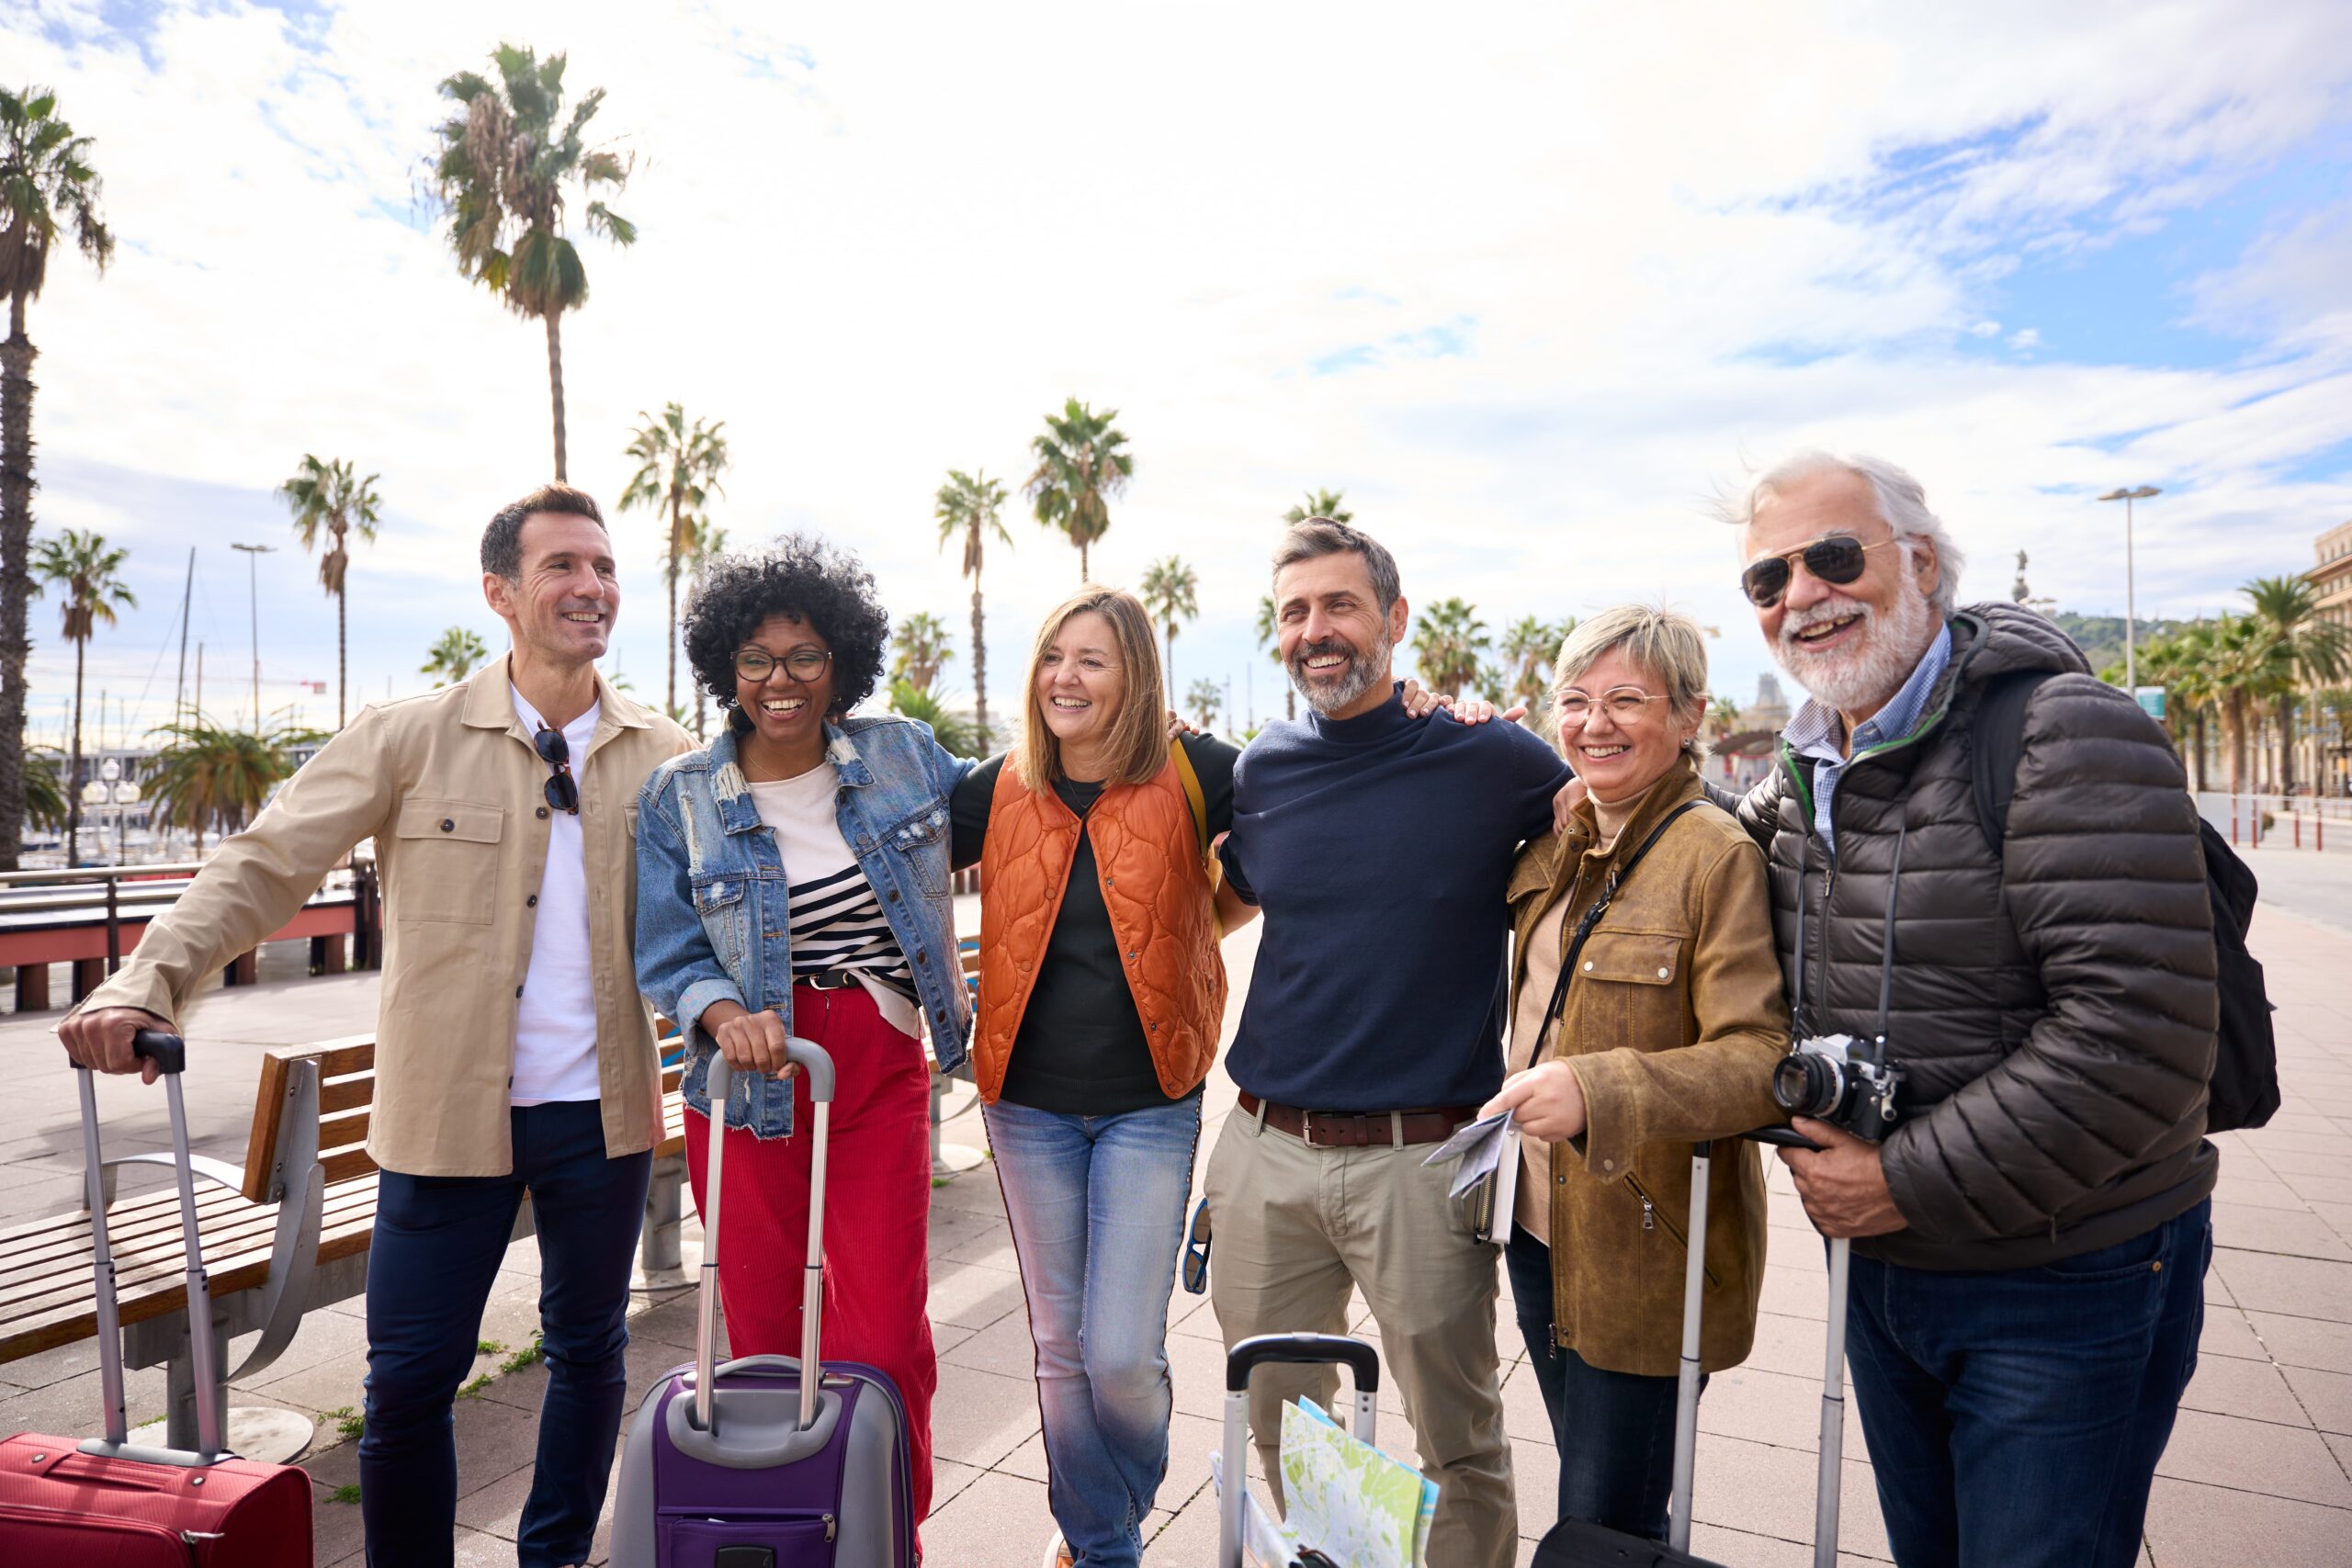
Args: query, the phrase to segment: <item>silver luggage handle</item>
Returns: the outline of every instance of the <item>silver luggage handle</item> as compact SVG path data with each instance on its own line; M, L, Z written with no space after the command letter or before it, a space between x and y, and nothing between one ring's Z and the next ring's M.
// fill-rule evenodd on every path
M186 1291L198 1447L194 1456L169 1450L134 1449L129 1446L116 1273L107 1228L104 1173L94 1072L86 1066L76 1066L85 1165L85 1199L91 1214L96 1321L105 1437L84 1443L82 1451L168 1463L209 1465L227 1454L208 1275L203 1263L182 1078L186 1059L185 1039L164 1030L139 1030L131 1039L133 1055L156 1064L165 1089L187 1268Z
M1299 1332L1261 1335L1240 1340L1228 1351L1225 1413L1220 1456L1218 1568L1241 1568L1246 1515L1254 1506L1248 1495L1246 1453L1249 1434L1248 1387L1251 1372L1261 1364L1346 1364L1352 1373L1355 1393L1349 1431L1366 1444L1376 1444L1379 1361L1376 1350L1367 1342L1344 1336Z
M808 1079L814 1111L809 1227L805 1265L799 1388L798 1427L805 1431L816 1422L822 1370L819 1351L821 1329L823 1235L831 1110L835 1089L835 1070L829 1054L815 1043L796 1036L786 1039L786 1056ZM705 1083L710 1112L704 1201L704 1256L698 1275L694 1425L706 1433L715 1428L716 1339L720 1312L717 1276L724 1134L733 1071L722 1054L713 1051Z

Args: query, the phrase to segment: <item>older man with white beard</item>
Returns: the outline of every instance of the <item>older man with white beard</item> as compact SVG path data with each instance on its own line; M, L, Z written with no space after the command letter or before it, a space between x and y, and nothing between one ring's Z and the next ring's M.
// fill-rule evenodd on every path
M1880 1037L1905 1076L1891 1132L1872 1144L1826 1120L1796 1119L1820 1152L1783 1151L1807 1213L1824 1235L1853 1239L1847 1349L1889 1537L1901 1565L2131 1565L2153 1476L2196 1359L2218 1156L2202 1135L2217 1023L2214 945L2195 810L2167 738L2129 697L2090 678L2080 651L2044 617L2009 604L1955 605L1961 557L1914 478L1885 462L1808 453L1770 470L1724 513L1740 531L1744 585L1773 655L1812 695L1788 725L1776 772L1736 807L1771 859L1775 930L1798 1036ZM1974 779L1979 718L2008 728L2018 766L1997 847Z

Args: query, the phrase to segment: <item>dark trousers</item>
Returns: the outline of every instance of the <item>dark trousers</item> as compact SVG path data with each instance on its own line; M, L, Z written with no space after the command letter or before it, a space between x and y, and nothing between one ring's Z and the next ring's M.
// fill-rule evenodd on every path
M1852 1258L1848 1339L1850 1372L1891 1545L1901 1568L2130 1568L2136 1557L2153 1477L2195 1365L2203 1314L2201 1281L2212 1251L2209 1201L2132 1240L2042 1268L1997 1272L1933 1273Z
M1582 1518L1619 1531L1662 1541L1668 1533L1678 1380L1612 1371L1590 1366L1572 1349L1556 1347L1554 1337L1554 1284L1550 1247L1514 1225L1505 1254L1518 1319L1554 1431L1559 1459L1558 1517Z
M577 1100L512 1109L513 1174L497 1178L428 1178L381 1172L368 1278L368 1368L358 1468L368 1562L376 1568L440 1568L452 1562L458 1474L452 1400L475 1361L481 1317L526 1190L530 1194L541 1261L540 1321L548 1379L541 1407L534 1481L522 1517L516 1553L522 1568L584 1563L605 1493L627 1385L623 1357L631 1269L648 1189L651 1154L606 1158L598 1102Z

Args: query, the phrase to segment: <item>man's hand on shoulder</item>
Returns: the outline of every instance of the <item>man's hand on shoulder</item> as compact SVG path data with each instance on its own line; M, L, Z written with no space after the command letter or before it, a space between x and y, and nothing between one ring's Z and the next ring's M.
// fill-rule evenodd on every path
M141 1071L144 1082L152 1084L160 1074L155 1062L137 1057L132 1051L132 1038L141 1030L174 1031L173 1023L140 1009L123 1007L90 1009L74 1014L59 1023L58 1033L73 1064L112 1075Z
M1464 726L1480 726L1498 718L1512 724L1524 716L1528 708L1522 704L1502 711L1485 699L1474 697L1460 699L1425 690L1416 679L1408 678L1403 683L1400 694L1408 716L1419 718L1440 711Z

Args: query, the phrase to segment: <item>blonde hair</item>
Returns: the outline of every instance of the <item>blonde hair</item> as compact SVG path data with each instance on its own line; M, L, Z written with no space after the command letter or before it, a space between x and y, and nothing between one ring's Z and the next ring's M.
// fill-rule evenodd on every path
M1088 584L1048 614L1040 625L1028 665L1019 739L1008 760L1025 787L1042 792L1062 773L1058 739L1046 724L1037 692L1037 672L1044 658L1072 616L1090 612L1102 615L1111 626L1120 656L1124 683L1119 710L1104 740L1104 755L1112 765L1104 784L1139 784L1158 775L1168 762L1167 708L1156 631L1144 604L1131 592Z
M1578 622L1563 643L1556 660L1553 690L1555 702L1608 652L1623 648L1627 659L1663 683L1673 719L1690 722L1703 715L1707 698L1708 666L1702 628L1690 616L1660 606L1634 604L1615 606Z

